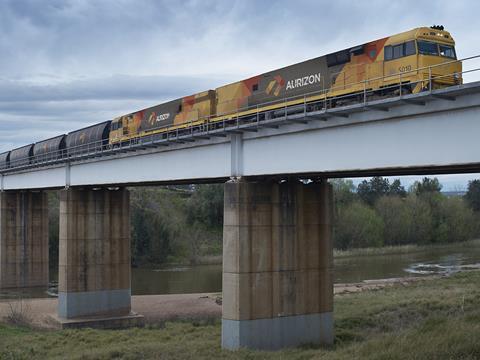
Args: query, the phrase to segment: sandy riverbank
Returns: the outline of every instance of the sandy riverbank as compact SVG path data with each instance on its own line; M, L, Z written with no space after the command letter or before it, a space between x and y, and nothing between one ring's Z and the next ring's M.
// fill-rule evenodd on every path
M174 295L150 295L132 296L132 311L144 315L146 324L157 324L166 321L199 319L220 318L222 310L221 303L221 294L176 294ZM31 326L42 328L52 328L56 325L51 321L57 310L57 298L45 298L44 299L0 300L0 320L6 322L13 312L24 314ZM437 276L369 280L358 283L344 284L335 284L334 290L335 296L341 296L346 294L379 289L392 285L403 286L415 282L438 278Z

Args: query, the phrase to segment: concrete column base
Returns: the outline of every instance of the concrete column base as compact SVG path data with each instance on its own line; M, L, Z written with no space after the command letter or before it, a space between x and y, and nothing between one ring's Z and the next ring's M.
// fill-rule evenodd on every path
M68 318L72 318L84 316L93 316L108 313L112 314L116 313L123 314L130 312L131 302L131 289L121 289L119 290L106 290L82 292L58 292L58 313L60 317Z
M49 317L49 325L53 325L58 329L79 329L83 328L104 329L120 329L134 327L143 327L145 324L144 316L133 312L132 312L127 315L112 316L84 317L69 319L53 315Z
M234 320L222 319L222 347L231 350L237 350L241 348L246 348L262 350L279 350L283 348L294 347L306 344L333 344L333 312L326 313L299 315L273 318L249 320Z

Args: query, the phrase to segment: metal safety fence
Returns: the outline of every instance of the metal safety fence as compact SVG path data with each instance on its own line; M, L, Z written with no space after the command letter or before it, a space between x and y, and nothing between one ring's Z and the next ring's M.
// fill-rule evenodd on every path
M106 139L87 143L3 162L0 166L0 173L10 172L65 162L110 156L148 149L156 149L174 144L189 143L213 137L225 137L229 134L237 132L257 131L265 127L278 127L286 123L320 120L326 121L332 117L348 117L341 109L351 105L363 105L364 110L380 109L369 105L377 100L386 99L401 99L412 94L413 89L420 89L421 93L434 94L437 89L449 86L460 85L464 75L480 71L480 67L451 72L445 70L453 65L461 63L463 68L468 63L480 58L478 55L434 65L366 79L362 81L345 84L303 94L299 96L287 97L253 106L243 107L232 113L212 115L180 126L170 126L156 129L152 133L131 137L127 140L112 144Z

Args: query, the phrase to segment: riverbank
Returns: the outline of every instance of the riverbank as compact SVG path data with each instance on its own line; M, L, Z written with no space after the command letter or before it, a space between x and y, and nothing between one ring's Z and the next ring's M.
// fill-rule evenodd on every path
M132 296L132 311L144 316L146 324L162 324L168 321L175 321L179 320L184 321L196 320L217 319L221 317L221 294L179 294L177 295L152 295ZM57 329L59 324L55 321L58 303L57 298L44 298L42 299L13 299L0 301L0 321L5 323L18 321L24 325L38 329Z
M193 266L206 265L222 265L222 255L207 255L203 256L198 256L194 261L187 259L176 259L163 264L156 264L154 263L146 265L143 265L139 268L152 269L159 269L195 265Z
M214 319L221 319L222 294L218 293L202 293L200 294L147 295L132 296L132 311L145 317L145 324L156 324L179 320L184 321ZM20 298L0 299L0 321L5 323L12 322L19 322L27 326L40 329L54 329L59 326L55 321L58 302L57 298L32 298L26 299ZM414 282L438 278L440 276L430 276L428 277L413 277L373 280L368 280L358 283L334 284L334 292L335 296L364 291L382 289L388 286L405 286Z
M463 242L453 243L421 245L407 245L391 246L381 247L359 248L344 250L334 249L334 258L343 258L363 256L390 255L412 254L429 250L439 250L454 247L460 248L480 247L480 239L476 239Z
M440 250L442 249L454 247L461 248L476 247L480 247L480 239L468 240L470 241L441 244L417 245L408 244L410 245L387 246L381 247L355 248L346 250L334 249L334 258L343 258L363 256L390 255L412 254L426 251L430 249ZM177 260L162 264L154 264L144 265L140 268L150 269L167 268L182 266L201 265L222 265L222 255L207 255L203 256L199 256L195 261L193 265L191 261L186 259L183 261Z
M406 284L400 283L377 290L343 294L335 297L335 345L329 349L307 346L275 353L256 352L244 350L232 353L220 349L221 324L218 318L204 320L151 323L144 329L133 329L116 331L84 330L50 331L32 329L8 325L0 325L0 358L13 359L78 358L157 358L180 359L293 359L315 358L330 359L360 358L379 359L422 359L429 358L474 359L480 357L480 275L480 271L471 271L426 281L414 281Z

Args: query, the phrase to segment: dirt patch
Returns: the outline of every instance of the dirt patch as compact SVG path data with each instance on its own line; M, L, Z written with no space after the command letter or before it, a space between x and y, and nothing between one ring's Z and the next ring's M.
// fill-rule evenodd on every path
M220 297L216 294L179 294L177 295L152 295L132 296L132 311L144 315L146 324L160 323L166 321L199 319L220 318L222 309ZM28 313L23 314L29 319L29 325L36 328L56 328L57 324L51 321L57 311L58 300L55 298L47 298L43 299L38 299L4 300L0 301L0 318L2 322L8 322L12 315L12 307L16 308L21 301L24 308L28 309Z
M154 295L132 296L132 310L140 314L144 315L146 323L156 323L164 321L192 319L220 318L222 310L220 294L176 294L174 295Z

